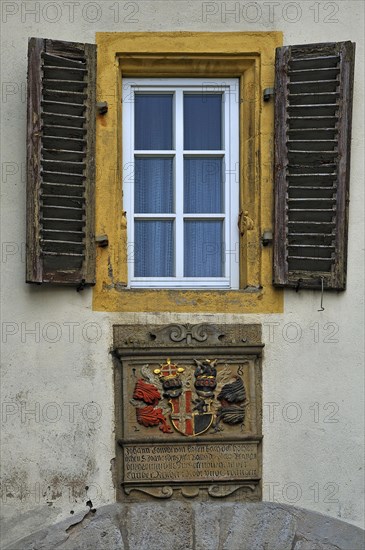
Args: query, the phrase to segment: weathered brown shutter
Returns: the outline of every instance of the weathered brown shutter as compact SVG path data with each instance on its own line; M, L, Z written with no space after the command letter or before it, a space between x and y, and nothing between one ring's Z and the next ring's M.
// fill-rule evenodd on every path
M95 101L96 45L71 43L31 37L28 51L28 112L27 135L27 236L26 281L30 283L47 283L77 285L89 285L95 283L94 204L95 157Z
M286 287L320 289L323 281L324 289L344 290L346 284L347 239L353 76L355 45L349 42L282 47L277 49L276 56L275 111L275 227L274 250L274 284Z

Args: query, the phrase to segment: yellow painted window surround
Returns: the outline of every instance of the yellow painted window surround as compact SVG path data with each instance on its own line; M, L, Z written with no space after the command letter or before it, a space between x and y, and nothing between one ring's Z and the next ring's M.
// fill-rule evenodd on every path
M196 312L219 313L278 313L283 311L283 292L272 287L272 246L262 247L261 238L263 231L273 229L273 129L274 124L273 101L263 103L262 96L264 88L273 87L275 48L282 45L282 32L207 33L191 32L166 32L160 33L96 33L98 52L97 100L108 102L108 114L98 116L96 142L96 163L97 171L96 194L96 235L107 234L110 246L97 249L97 271L96 284L93 290L93 309L97 311L126 312ZM240 164L239 175L240 187L241 235L239 247L240 273L240 290L156 289L126 289L128 278L127 222L123 207L123 175L128 178L128 169L123 171L122 146L122 95L123 77L205 77L210 78L240 78Z

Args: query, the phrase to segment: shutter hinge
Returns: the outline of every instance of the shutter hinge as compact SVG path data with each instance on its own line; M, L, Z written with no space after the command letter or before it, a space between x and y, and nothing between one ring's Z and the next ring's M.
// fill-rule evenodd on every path
M104 248L108 246L109 245L108 236L104 234L105 235L99 235L95 237L95 241L98 247Z
M96 106L97 110L97 114L99 115L103 115L107 113L108 111L108 104L105 100L105 102L97 102Z
M273 241L273 234L271 230L265 230L263 233L261 238L262 244L265 247L272 243Z
M265 88L263 92L263 100L266 102L270 101L271 98L274 97L275 93L275 88Z

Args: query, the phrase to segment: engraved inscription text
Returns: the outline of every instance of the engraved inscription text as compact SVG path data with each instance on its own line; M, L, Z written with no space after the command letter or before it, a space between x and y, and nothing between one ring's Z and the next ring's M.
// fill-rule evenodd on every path
M124 482L158 481L162 482L181 481L212 481L216 479L222 480L237 481L248 479L254 479L258 477L257 443L224 442L226 443L182 444L124 445Z

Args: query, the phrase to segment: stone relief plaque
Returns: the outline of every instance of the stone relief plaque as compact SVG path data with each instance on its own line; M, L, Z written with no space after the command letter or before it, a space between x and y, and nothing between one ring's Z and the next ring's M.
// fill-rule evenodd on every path
M259 325L200 325L139 326L114 326L115 356L118 362L116 370L116 388L118 456L118 474L122 497L141 494L162 498L177 496L227 497L234 494L240 499L259 500L261 496L261 333Z

